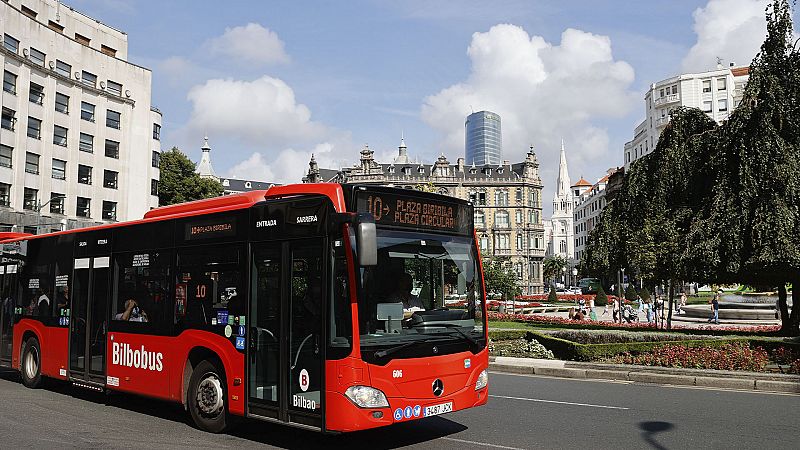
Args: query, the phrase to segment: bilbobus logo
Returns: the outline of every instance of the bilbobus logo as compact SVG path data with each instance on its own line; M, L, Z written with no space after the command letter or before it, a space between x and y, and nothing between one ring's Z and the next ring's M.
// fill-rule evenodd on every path
M163 368L163 354L160 352L155 352L147 351L143 344L140 349L133 349L129 344L113 342L112 347L112 364L117 365L148 370L161 372Z

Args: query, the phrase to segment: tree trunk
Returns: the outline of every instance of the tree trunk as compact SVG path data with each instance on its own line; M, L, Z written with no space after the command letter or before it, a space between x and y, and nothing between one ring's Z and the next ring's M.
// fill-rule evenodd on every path
M666 326L667 330L671 330L671 323L673 310L674 294L674 282L671 280L669 280L669 292L668 309L669 309L667 317L667 321Z
M786 286L783 282L779 284L778 293L778 308L780 313L781 325L781 329L780 331L782 335L791 335L791 320L788 309L787 300L787 295Z
M791 331L793 335L800 335L800 279L795 279L792 285L792 306L790 318L791 320Z

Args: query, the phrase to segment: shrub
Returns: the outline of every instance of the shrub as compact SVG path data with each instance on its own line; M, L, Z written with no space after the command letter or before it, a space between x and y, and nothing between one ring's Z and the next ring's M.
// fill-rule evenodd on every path
M743 342L736 342L723 345L718 348L702 347L695 348L679 345L667 345L656 348L649 352L636 355L627 353L611 359L617 363L669 367L705 369L730 370L764 371L769 361L769 357L766 351L760 347L751 348L750 344Z
M626 289L625 288L624 296L626 300L630 301L634 301L636 300L638 295L635 288L632 283L629 283Z
M554 286L550 289L548 297L548 302L553 303L558 301L558 299L555 287Z
M529 340L525 338L519 338L511 341L493 342L490 348L491 354L495 356L506 356L545 359L555 359L553 352L547 349L534 339Z
M608 302L608 298L602 286L599 286L598 289L595 299L595 305L600 306L604 306L609 303Z
M639 296L641 297L643 301L648 302L650 301L651 297L651 296L647 288L642 288L639 292Z
M696 340L721 339L721 337L713 336L700 336L677 333L649 332L642 332L615 330L584 330L577 329L573 330L563 330L543 331L540 333L550 336L571 341L580 344L601 344L620 343L643 342L656 342L673 341Z
M526 330L489 330L489 336L490 340L497 341L501 341L518 339L526 337Z

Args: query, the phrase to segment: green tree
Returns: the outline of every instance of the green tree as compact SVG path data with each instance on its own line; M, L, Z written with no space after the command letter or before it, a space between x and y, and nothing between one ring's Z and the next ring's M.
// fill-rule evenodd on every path
M608 298L606 293L602 286L599 286L595 299L595 304L599 306L604 306L609 303L608 302Z
M158 183L159 205L163 206L219 196L223 194L223 187L217 180L202 178L195 172L195 164L183 153L177 147L173 147L170 151L162 152L160 160L160 179Z
M566 258L560 255L554 255L545 259L543 263L543 276L546 281L554 281L560 279L564 270L567 266L567 262Z
M517 276L513 269L509 260L507 257L495 257L484 254L481 257L484 275L484 279L487 293L493 292L503 294L504 299L508 299L520 294L521 290L517 283Z
M636 300L638 295L636 290L632 283L628 283L628 284L625 290L624 295L625 299L629 301L634 301Z

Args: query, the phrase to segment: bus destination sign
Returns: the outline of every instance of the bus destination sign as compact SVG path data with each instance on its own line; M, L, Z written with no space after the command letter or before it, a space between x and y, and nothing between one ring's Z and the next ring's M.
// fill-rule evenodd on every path
M377 225L383 225L470 233L468 206L435 199L423 198L389 192L360 192L357 201L357 211L362 212L368 212L372 214Z

